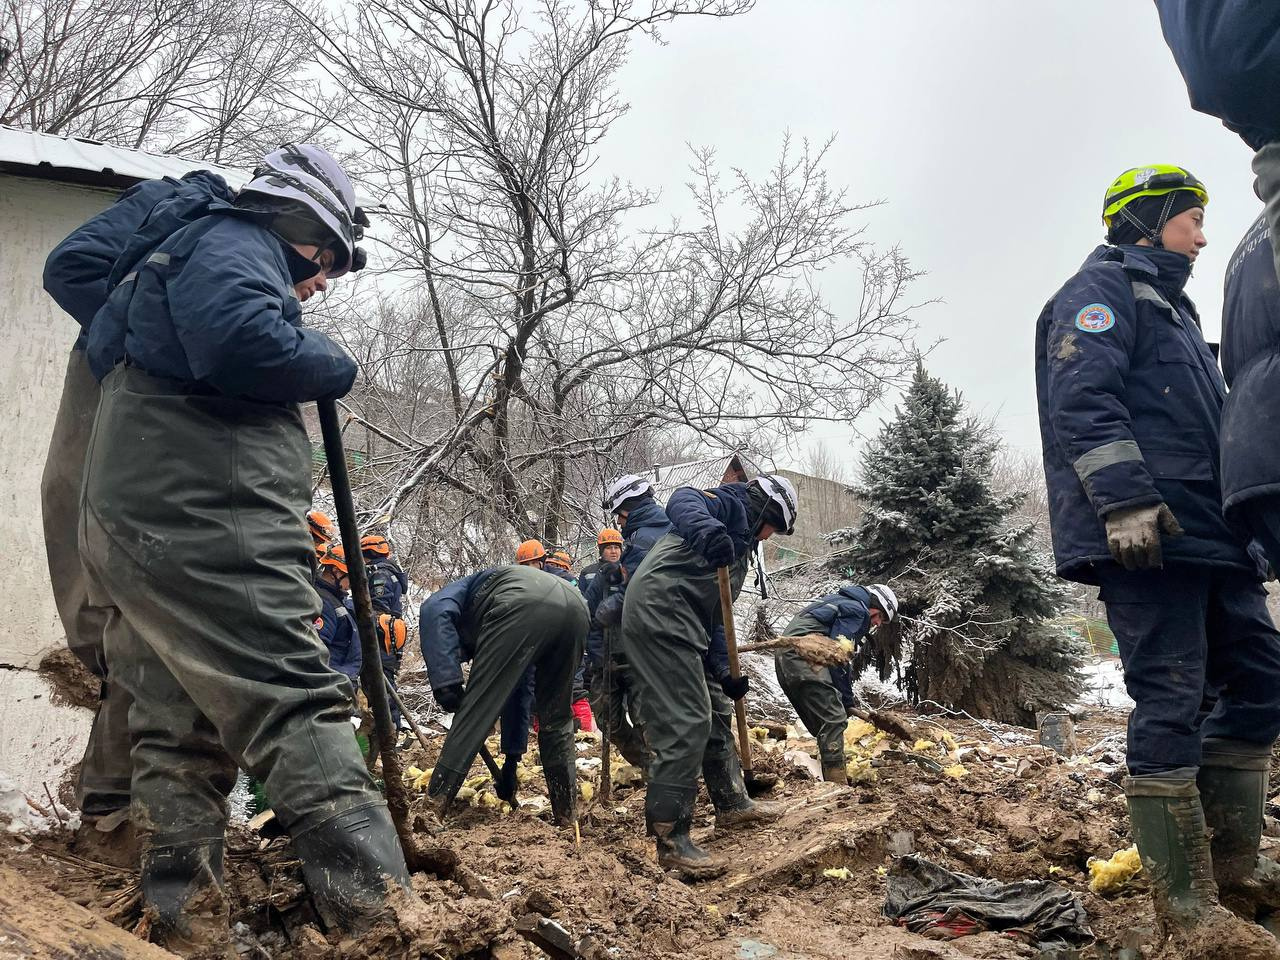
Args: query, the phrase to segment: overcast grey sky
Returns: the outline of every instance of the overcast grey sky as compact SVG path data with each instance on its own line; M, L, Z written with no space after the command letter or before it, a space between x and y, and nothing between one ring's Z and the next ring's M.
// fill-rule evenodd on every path
M1156 162L1183 164L1205 182L1212 196L1205 226L1209 241L1187 289L1201 310L1208 339L1219 336L1222 271L1240 235L1261 209L1252 189L1249 149L1215 120L1192 112L1150 0L761 0L755 12L734 21L684 21L666 29L667 47L637 41L619 83L632 108L603 145L602 170L664 190L664 205L678 211L687 174L685 143L715 146L723 161L762 174L779 151L783 130L818 141L836 133L830 171L855 200L886 200L867 217L870 240L900 246L929 275L920 282L919 297L943 300L919 312L923 341L946 337L929 360L931 371L962 391L976 410L994 417L1010 444L1039 450L1033 367L1034 326L1042 305L1102 239L1100 208L1104 189L1123 168ZM836 309L855 288L831 273L823 283ZM822 426L814 434L847 449L848 431ZM872 431L886 409L859 426Z

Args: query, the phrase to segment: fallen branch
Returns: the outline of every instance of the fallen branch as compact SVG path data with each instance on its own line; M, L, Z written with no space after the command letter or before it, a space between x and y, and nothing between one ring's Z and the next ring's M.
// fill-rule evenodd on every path
M820 634L810 634L796 637L780 637L739 646L739 651L744 653L780 649L790 649L811 664L829 667L842 665L848 662L851 653L838 642Z

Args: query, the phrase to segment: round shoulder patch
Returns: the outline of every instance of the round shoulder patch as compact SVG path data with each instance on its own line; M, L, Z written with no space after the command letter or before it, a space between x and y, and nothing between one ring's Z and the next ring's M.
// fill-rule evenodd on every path
M1089 333L1099 333L1111 329L1115 323L1114 313L1109 306L1101 303L1092 303L1082 308L1077 314L1075 320L1076 329Z

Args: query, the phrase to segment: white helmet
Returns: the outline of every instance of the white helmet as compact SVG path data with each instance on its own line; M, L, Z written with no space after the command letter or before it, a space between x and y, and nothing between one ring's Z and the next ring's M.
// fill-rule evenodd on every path
M884 613L887 621L893 621L897 615L898 605L898 600L895 593L887 584L872 584L865 587L875 603Z
M761 475L750 482L757 484L773 503L778 506L785 526L779 531L787 536L793 534L798 511L798 499L794 486L786 478L775 475Z
M624 474L611 481L606 485L601 507L610 514L616 514L624 502L630 499L652 493L653 487L650 481L638 475L630 474Z
M363 227L369 224L363 210L356 205L354 187L336 160L323 148L308 144L287 144L265 156L241 192L294 201L307 207L338 241L337 259L329 277L338 277L351 270L359 270L365 265L365 254L355 243L363 237Z

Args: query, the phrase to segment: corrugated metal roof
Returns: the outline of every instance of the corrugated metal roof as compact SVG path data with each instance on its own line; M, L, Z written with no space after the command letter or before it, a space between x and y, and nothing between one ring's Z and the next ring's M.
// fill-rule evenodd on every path
M249 180L250 171L182 157L124 148L88 139L48 134L0 125L0 168L9 173L120 188L138 181L168 176L179 177L196 170L207 169L218 173L236 190Z
M732 461L737 458L749 479L759 474L759 466L741 452L699 460L654 467L655 497L664 503L671 492L681 487L707 488L717 486L724 482L725 475Z

